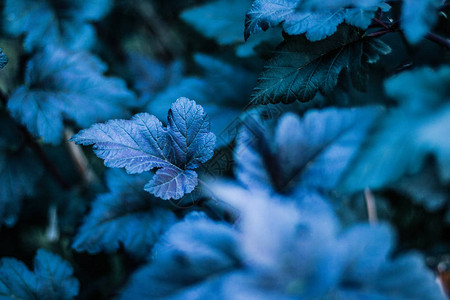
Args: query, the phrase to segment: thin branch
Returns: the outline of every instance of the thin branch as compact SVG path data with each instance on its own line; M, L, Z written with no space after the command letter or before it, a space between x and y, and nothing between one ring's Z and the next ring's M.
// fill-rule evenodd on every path
M40 159L42 163L47 171L54 179L58 183L62 189L66 190L70 188L70 185L66 181L58 169L48 156L45 151L42 147L29 132L25 127L21 125L16 123L17 126L23 134L26 142L34 151ZM0 91L0 100L6 108L8 100L3 91Z
M369 37L379 37L388 33L393 32L391 29L385 29L387 30L382 30L366 35Z
M427 39L440 45L448 50L450 50L450 40L448 39L446 39L436 34L430 32L424 37Z
M390 29L389 25L377 18L372 18L372 21L376 23L386 29L390 30Z
M364 196L367 208L368 216L369 223L373 225L374 224L378 223L377 209L376 206L375 198L370 190L371 189L366 188L364 192Z

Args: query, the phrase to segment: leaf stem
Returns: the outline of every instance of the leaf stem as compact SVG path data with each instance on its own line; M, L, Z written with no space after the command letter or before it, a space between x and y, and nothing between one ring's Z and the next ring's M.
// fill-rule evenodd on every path
M97 176L90 166L90 165L80 146L74 143L70 142L66 142L67 147L70 154L82 179L85 184L89 185L93 183L100 181ZM68 141L74 134L73 129L65 129L64 134L65 141Z
M367 208L369 224L373 225L377 223L378 223L377 209L376 207L375 198L369 188L366 188L364 192L364 196Z

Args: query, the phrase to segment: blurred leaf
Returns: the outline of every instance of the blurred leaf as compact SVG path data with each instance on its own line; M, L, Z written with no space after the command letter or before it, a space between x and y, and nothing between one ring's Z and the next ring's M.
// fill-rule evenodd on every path
M422 168L427 155L434 155L438 164L438 169L441 180L450 181L450 141L447 137L450 127L450 106L444 102L448 99L448 90L450 79L450 67L445 66L437 70L425 68L404 72L386 81L386 92L400 103L399 108L393 109L377 122L377 128L351 166L342 183L343 190L354 191L361 190L367 187L374 189L378 189L393 183L405 175L414 175Z
M102 73L106 71L106 66L96 57L85 52L70 52L57 48L46 48L43 52L36 54L27 64L25 79L25 84L14 91L8 102L8 108L14 118L21 122L34 135L41 138L48 143L57 144L61 142L64 124L62 120L67 119L75 121L80 127L86 127L96 122L128 115L126 108L134 104L134 95L127 89L125 84L121 79L104 77Z
M7 0L5 4L3 23L6 31L16 37L25 33L24 47L29 52L51 45L64 47L72 50L87 49L91 48L95 41L95 31L90 22L100 20L103 16L107 14L112 5L111 0L79 0L75 1L67 0Z
M268 136L266 127L257 119L248 119L238 136L235 152L235 175L244 185L253 190L271 190L288 194L306 188L330 190L334 188L350 162L357 152L367 133L373 124L380 111L375 108L343 110L331 109L319 111L310 111L301 119L292 114L286 114L279 120L273 139Z
M37 251L34 262L34 273L29 270L22 262L12 258L2 258L0 262L0 292L3 299L24 299L28 300L39 299L54 300L73 299L78 294L79 286L78 280L73 277L73 270L69 263L65 261L60 257L45 250L41 249Z

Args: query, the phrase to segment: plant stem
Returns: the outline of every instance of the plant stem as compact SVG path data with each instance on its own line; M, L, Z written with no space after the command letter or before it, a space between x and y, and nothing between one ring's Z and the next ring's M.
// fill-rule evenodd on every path
M370 224L376 224L378 221L377 211L376 207L375 198L370 190L371 189L366 188L364 192L364 195L366 203L368 215L368 219Z

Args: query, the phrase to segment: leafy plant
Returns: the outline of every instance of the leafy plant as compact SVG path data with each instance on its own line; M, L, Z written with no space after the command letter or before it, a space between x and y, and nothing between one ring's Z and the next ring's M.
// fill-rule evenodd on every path
M0 299L277 299L447 299L450 294L450 241L450 182L450 100L450 2L443 0L216 0L166 1L6 0L1 2L2 18L0 46L0 237Z

